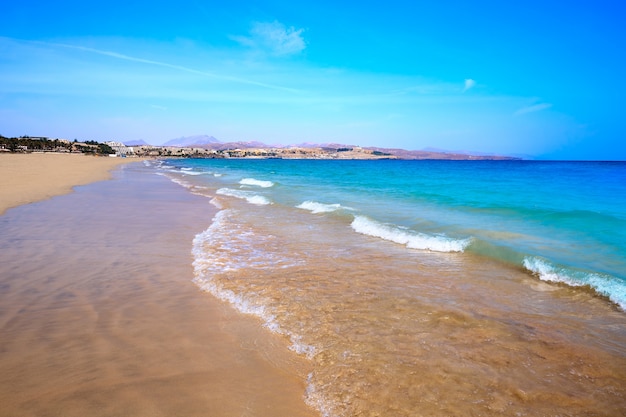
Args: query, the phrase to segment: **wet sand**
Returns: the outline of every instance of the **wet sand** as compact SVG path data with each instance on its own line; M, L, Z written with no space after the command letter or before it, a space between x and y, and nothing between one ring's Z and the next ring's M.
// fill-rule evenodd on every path
M134 159L88 156L80 154L45 153L13 154L0 154L0 178L6 179L0 188L0 215L9 208L42 200L71 192L72 187L110 178L110 171L119 165L138 160Z
M252 206L242 199L218 200L225 207L201 244L197 282L211 294L230 300L243 311L254 311L258 305L264 307L258 314L290 337L304 354L311 353L312 370L305 401L328 416L602 416L622 416L626 407L626 325L624 312L592 292L577 288L543 282L519 269L471 254L409 251L403 246L348 232L340 217L311 216L303 211L268 205Z
M236 313L231 307L204 294L193 283L190 246L199 224L209 224L215 211L207 198L193 195L165 178L150 173L140 163L121 166L114 174L114 180L77 187L76 192L8 210L0 219L0 416L313 416L318 415L304 404L303 395L310 364L287 349L285 340L266 331L257 319ZM207 207L204 213L197 208L203 204Z

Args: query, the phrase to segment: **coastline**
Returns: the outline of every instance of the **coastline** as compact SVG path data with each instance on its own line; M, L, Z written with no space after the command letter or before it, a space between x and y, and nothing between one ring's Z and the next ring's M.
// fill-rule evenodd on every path
M364 245L358 234L339 234L332 239L351 251L350 256L324 255L325 245L275 247L286 254L312 253L308 264L264 269L258 260L280 261L271 251L250 260L255 266L229 275L222 285L232 285L233 294L249 283L267 299L281 304L294 295L296 303L265 307L289 312L296 326L281 321L279 327L297 329L307 320L316 320L307 327L324 338L314 345L296 333L296 349L325 346L313 359L288 350L285 336L266 331L259 319L238 313L232 306L198 290L198 267L221 264L195 250L197 233L210 226L203 235L236 246L239 236L252 236L257 244L269 236L279 239L276 218L288 218L287 213L259 216L267 205L251 206L246 200L220 201L233 210L242 202L236 223L217 215L212 192L185 166L176 182L147 162L121 166L112 172L113 179L79 187L71 194L10 210L0 220L0 336L0 404L0 415L134 415L204 415L311 416L329 413L335 403L338 410L369 398L390 398L389 402L365 406L370 410L412 415L417 407L428 415L456 415L468 410L468 399L478 400L488 416L521 409L525 414L549 414L560 410L591 411L598 415L612 415L623 406L620 384L624 379L623 353L623 313L593 295L540 282L519 271L484 262L470 254L407 253L397 246ZM306 220L286 222L281 229L304 224L310 241L327 226L326 237L341 229L333 219L325 227L323 220L296 209L290 214ZM255 227L262 226L258 218L270 218L269 230L240 228L244 212ZM380 285L379 277L393 277L394 285ZM432 390L455 393L450 396L431 396ZM496 298L475 297L479 294L497 294ZM309 301L315 316L303 309ZM364 336L369 334L377 335L370 344ZM393 384L397 397L386 390ZM220 245L213 240L206 249Z
M303 402L308 363L288 349L284 339L265 330L259 320L239 314L228 305L204 294L193 282L190 248L192 237L211 220L216 211L206 198L192 194L140 164L128 164L113 171L114 180L92 183L68 194L36 204L25 204L0 216L0 345L0 416L32 415L65 416L154 415L219 416L246 415L315 417L316 413Z
M47 153L7 154L0 153L0 177L5 179L0 190L0 216L10 208L43 200L59 195L70 193L75 186L83 185L98 181L110 179L112 170L120 165L138 161L139 159L118 158L90 156L79 154Z

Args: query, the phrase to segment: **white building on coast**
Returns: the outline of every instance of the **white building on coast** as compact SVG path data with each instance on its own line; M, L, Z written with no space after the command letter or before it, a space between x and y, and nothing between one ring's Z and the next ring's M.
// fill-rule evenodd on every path
M134 156L135 154L133 147L129 147L120 142L110 141L106 142L103 142L107 145L112 148L115 152L115 156L121 157Z

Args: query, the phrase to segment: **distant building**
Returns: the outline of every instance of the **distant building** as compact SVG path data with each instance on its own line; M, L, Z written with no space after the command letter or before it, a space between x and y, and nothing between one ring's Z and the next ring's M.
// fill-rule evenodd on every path
M39 140L48 140L48 138L47 137L31 136L22 136L21 139Z
M122 143L113 141L107 141L109 142L105 142L105 144L112 148L115 152L116 156L124 157L128 156L133 155L135 154L134 150L132 147L128 147Z

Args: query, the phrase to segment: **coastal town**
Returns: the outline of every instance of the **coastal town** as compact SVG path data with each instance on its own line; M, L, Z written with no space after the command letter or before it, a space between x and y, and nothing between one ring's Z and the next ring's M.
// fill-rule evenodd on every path
M398 159L409 160L427 159L448 160L510 160L519 158L495 155L480 155L465 153L421 150L416 151L335 144L286 146L270 146L257 142L234 142L230 143L214 142L210 143L173 146L156 146L145 144L133 146L117 141L107 141L103 142L70 140L25 136L17 138L7 138L0 135L0 152L25 153L39 152L76 153L115 157L190 158L216 158L285 159L331 159L354 160Z

